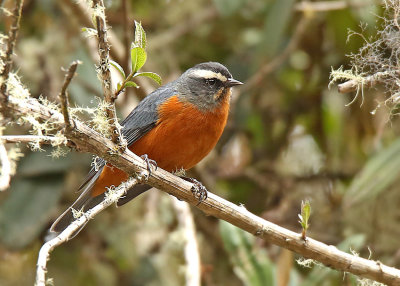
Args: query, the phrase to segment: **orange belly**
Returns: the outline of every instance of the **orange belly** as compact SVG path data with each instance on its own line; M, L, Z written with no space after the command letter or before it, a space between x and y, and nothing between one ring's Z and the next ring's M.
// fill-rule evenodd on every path
M191 103L179 101L177 96L172 97L160 106L159 111L159 120L154 128L128 148L137 155L147 154L149 158L156 161L158 166L170 172L182 169L187 170L191 168L204 158L214 147L218 141L226 124L229 111L229 106L230 94L227 94L218 107L211 111L204 112L200 111ZM123 181L127 180L128 176L126 173L114 167L107 165L103 170L92 190L92 195L96 196L103 193L106 189L105 188L112 185L117 186Z

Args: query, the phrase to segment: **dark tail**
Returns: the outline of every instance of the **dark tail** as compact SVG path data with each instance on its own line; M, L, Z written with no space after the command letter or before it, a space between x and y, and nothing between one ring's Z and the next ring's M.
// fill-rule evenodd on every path
M50 229L51 232L59 233L66 229L76 218L74 216L72 210L81 211L85 212L103 201L104 197L104 193L96 197L92 197L90 191L94 183L97 179L97 176L94 176L92 180L90 180L84 188L83 192L75 202L60 216L57 219L53 224ZM125 204L139 195L151 188L151 186L147 185L136 185L127 191L126 195L121 198L117 203L117 206L121 206ZM75 237L82 229L85 226L83 226L75 232L71 238Z

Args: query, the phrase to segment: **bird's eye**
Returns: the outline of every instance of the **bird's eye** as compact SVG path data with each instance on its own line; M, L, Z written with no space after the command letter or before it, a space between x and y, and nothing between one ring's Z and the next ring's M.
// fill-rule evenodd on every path
M208 85L212 87L213 86L216 84L216 79L207 79L206 82Z

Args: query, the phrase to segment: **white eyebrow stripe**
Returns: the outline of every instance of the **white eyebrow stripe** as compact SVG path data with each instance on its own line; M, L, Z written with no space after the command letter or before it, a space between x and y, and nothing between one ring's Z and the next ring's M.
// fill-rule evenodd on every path
M227 81L227 78L223 75L221 73L217 73L209 70L204 70L200 69L198 70L194 70L191 74L195 76L196 77L207 79L210 79L215 78L223 82Z

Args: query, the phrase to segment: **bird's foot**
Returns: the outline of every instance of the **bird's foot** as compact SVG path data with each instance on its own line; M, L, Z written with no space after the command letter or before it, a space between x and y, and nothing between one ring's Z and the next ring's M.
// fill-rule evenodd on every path
M157 167L157 163L156 161L149 158L147 154L142 155L140 157L146 162L147 166L148 176L146 177L150 177L152 173L152 167L154 167L155 171L157 170L158 166Z
M197 180L193 178L187 177L180 177L183 179L192 183L193 183L191 190L194 196L198 201L197 207L202 201L203 201L207 199L208 195L208 191L207 190L203 184Z

